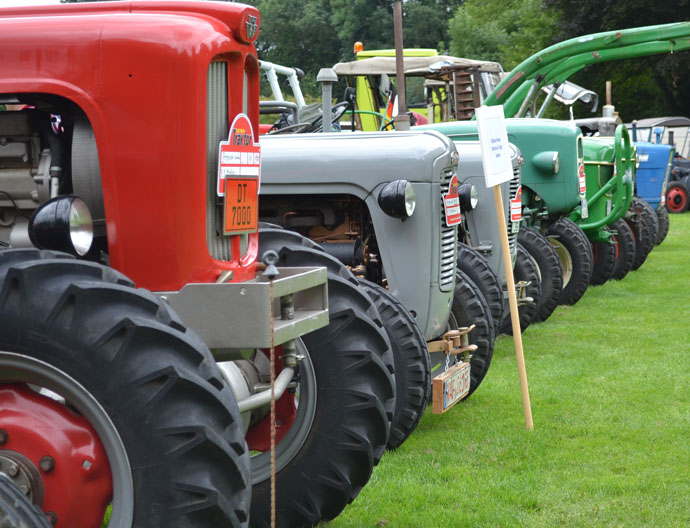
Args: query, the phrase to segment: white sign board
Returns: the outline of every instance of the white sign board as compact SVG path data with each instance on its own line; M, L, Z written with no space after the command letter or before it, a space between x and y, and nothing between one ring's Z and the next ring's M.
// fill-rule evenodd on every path
M503 106L482 106L476 109L475 114L477 119L479 140L481 149L484 174L487 187L492 187L511 180L513 176L513 171L504 115Z

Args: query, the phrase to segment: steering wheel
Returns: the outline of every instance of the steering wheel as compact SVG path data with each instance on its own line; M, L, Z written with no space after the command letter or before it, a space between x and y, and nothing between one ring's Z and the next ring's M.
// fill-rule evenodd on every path
M294 124L281 128L275 128L268 131L266 135L290 134L303 133L308 131L312 127L311 123L306 122L302 123L298 123Z
M331 112L331 124L338 123L347 110L350 108L350 103L347 101L342 101L332 106ZM309 131L311 132L315 132L323 130L323 116L319 116L313 123Z

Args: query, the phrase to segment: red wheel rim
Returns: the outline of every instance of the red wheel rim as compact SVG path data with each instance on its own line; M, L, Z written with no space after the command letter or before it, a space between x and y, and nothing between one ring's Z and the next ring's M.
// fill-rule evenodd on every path
M687 193L682 189L678 187L672 187L667 193L667 197L666 202L669 209L675 212L683 211L687 203Z
M68 407L21 384L0 384L0 427L3 432L0 448L0 462L8 466L16 465L12 471L17 479L25 478L21 485L29 488L27 496L62 527L100 526L113 494L111 471L105 451L96 433L85 418Z
M286 390L282 397L276 401L276 443L277 445L289 430L295 420L297 413L297 407L295 403L295 396L291 391ZM250 451L265 452L270 451L270 415L267 415L249 428L245 437L248 447ZM282 371L283 363L279 356L282 354L282 347L277 347L275 351L276 357L276 377ZM269 351L265 351L267 355Z

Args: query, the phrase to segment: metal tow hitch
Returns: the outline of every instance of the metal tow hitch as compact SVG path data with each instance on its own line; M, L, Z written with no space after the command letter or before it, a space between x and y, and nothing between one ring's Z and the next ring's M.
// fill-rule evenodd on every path
M429 352L443 352L446 358L444 371L432 379L432 410L434 414L444 413L461 400L469 393L471 381L470 363L471 353L477 350L477 345L470 344L468 335L476 326L472 326L446 332L440 340L428 343ZM456 363L457 356L462 356L462 361ZM455 364L451 365L451 357Z
M517 293L517 302L518 306L521 306L533 303L535 302L533 298L527 295L527 287L531 285L531 281L519 281L516 283Z
M445 353L447 357L462 355L465 362L471 360L471 353L477 350L477 345L470 344L468 334L474 329L476 325L472 325L469 327L464 327L446 332L440 340L428 342L427 345L430 353L437 352L441 352Z

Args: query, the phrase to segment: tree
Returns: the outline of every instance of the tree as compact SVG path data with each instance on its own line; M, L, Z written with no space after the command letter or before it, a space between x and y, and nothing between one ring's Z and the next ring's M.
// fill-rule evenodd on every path
M690 115L690 99L687 95L690 91L690 52L684 51L674 54L658 55L608 63L590 67L575 75L571 80L603 95L606 80L612 80L613 102L624 121L664 115ZM690 0L677 0L673 2L649 2L641 0L629 0L625 2L610 0L572 2L568 0L545 0L545 5L559 10L562 14L557 24L557 38L561 40L598 32L635 27L685 21L690 10Z
M330 66L339 60L340 42L332 27L329 0L252 0L248 2L259 8L261 15L261 23L257 46L257 51L260 59L291 67L298 67L307 73L301 84L304 92L315 95L319 92L315 79L320 68Z
M553 42L555 31L555 23L560 15L556 9L543 10L541 0L496 0L492 2L481 0L466 0L456 11L450 22L450 48L453 55L476 59L497 61L503 65L504 69L509 70L527 57Z

